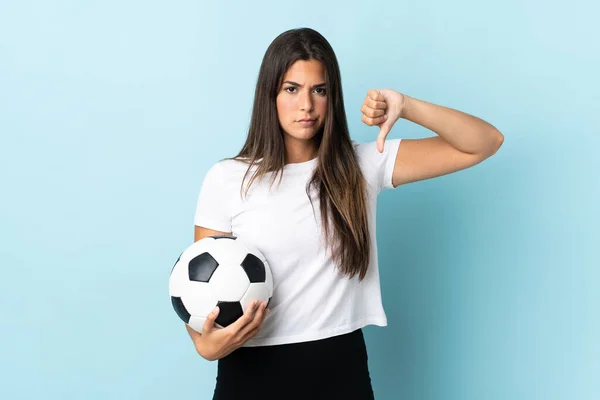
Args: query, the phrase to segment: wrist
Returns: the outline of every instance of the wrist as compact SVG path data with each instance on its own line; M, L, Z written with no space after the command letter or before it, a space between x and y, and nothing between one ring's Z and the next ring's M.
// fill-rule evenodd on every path
M412 107L412 103L414 100L413 98L404 94L399 94L402 96L402 100L400 106L400 113L399 111L400 118L407 119L408 116L410 112L410 108Z

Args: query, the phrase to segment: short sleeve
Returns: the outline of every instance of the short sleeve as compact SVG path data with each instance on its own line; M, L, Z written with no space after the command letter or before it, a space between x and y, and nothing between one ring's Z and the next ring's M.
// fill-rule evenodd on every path
M384 151L381 153L377 150L376 141L364 143L354 143L366 180L379 192L383 189L393 189L392 179L395 163L397 153L400 145L401 139L397 139L386 139L384 145Z
M231 218L228 208L229 200L224 189L224 172L221 165L218 163L206 172L198 197L194 219L194 225L224 232L231 232Z

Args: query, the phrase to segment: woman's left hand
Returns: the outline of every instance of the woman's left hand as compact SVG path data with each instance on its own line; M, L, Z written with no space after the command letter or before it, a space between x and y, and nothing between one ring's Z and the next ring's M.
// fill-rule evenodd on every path
M377 137L377 148L380 153L383 152L385 139L395 123L402 115L408 97L394 90L388 89L372 89L369 90L361 108L362 115L361 121L370 126L376 125L381 128Z

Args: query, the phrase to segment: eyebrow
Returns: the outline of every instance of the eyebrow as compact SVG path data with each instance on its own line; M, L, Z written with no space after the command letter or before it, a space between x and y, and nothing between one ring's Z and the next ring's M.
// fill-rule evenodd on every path
M282 83L287 83L292 85L295 86L303 87L303 85L301 85L298 83L291 81L285 81ZM316 88L324 86L326 86L326 83L319 83L321 84L313 85L312 87L313 89Z

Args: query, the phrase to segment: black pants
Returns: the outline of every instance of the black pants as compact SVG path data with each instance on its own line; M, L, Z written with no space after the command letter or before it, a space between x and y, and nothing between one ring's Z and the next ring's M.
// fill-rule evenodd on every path
M238 349L218 361L218 370L213 400L276 400L335 400L340 399L363 400L374 399L367 362L368 358L362 329L350 333L315 341L270 346L244 347Z

